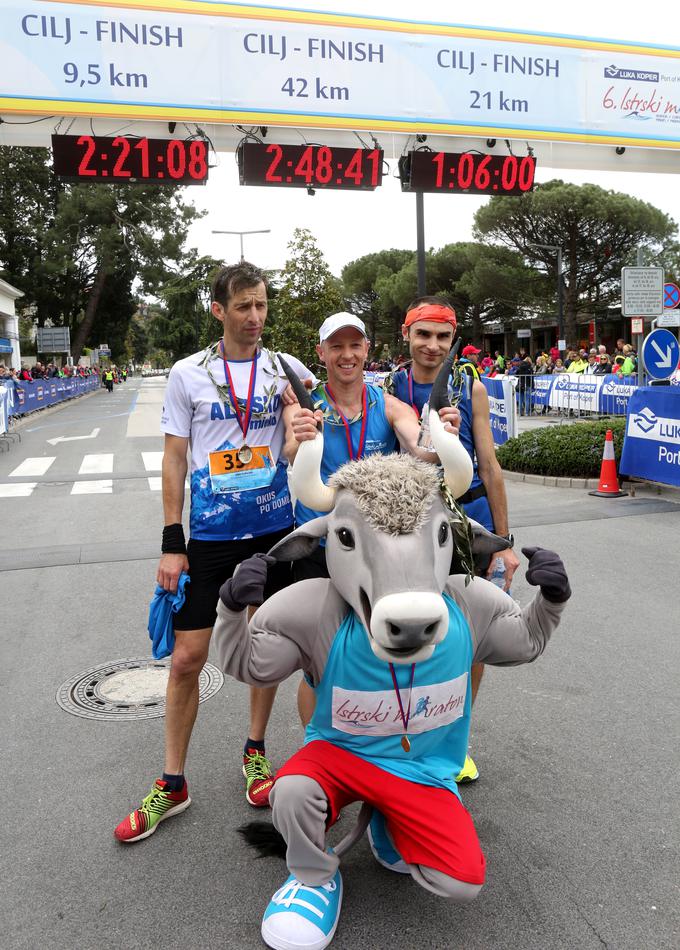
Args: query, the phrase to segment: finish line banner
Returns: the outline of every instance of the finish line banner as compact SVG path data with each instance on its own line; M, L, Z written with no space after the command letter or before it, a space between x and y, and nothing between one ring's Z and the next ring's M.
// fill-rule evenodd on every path
M495 445L500 445L517 436L517 418L513 386L508 378L482 378L482 382L486 388L489 399L491 429Z
M640 387L630 398L624 443L620 466L621 473L631 476L680 487L680 392L671 387Z
M581 143L650 146L680 149L680 50L676 47L392 19L273 8L254 5L184 0L85 0L2 0L0 7L0 112L257 125L505 137Z

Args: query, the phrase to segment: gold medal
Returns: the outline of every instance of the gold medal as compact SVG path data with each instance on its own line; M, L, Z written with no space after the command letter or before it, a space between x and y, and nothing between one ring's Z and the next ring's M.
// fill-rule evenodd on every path
M401 744L405 752L409 752L411 748L411 744L407 735L404 735L401 740Z
M237 455L240 462L246 465L251 461L253 457L253 453L250 447L245 443L238 451Z

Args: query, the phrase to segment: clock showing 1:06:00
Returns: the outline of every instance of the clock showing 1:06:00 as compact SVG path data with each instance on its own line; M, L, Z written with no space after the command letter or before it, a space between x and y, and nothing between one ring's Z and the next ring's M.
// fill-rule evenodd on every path
M482 194L521 195L533 189L537 161L533 155L518 156L512 155L492 155L475 152L454 153L438 152L423 149L410 152L400 164L402 170L402 186L405 190L444 193L468 192Z
M108 137L88 135L52 135L53 170L58 177L79 182L131 183L146 182L188 185L206 183L208 176L208 142L203 139L151 139L144 137Z

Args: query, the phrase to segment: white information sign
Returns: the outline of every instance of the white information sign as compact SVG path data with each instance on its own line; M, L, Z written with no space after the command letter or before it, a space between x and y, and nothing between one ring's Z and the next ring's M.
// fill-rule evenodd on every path
M664 313L664 269L659 267L624 267L621 272L622 278L622 302L621 311L623 316L657 317Z
M0 11L0 113L122 117L171 121L398 131L498 137L584 143L680 148L680 52L678 48L505 30L499 30L191 0L129 0L68 2L60 0L2 0Z
M656 325L659 327L672 328L676 328L680 327L680 311L675 310L671 311L667 311L657 318Z
M631 335L639 335L644 332L643 327L644 322L642 318L632 318L631 323Z

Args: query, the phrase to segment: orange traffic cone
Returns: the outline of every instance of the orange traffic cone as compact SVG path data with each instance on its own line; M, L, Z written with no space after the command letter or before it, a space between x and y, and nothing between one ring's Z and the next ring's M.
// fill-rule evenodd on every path
M606 433L598 489L595 491L589 491L589 495L604 497L615 497L628 495L628 493L620 489L617 476L615 455L612 431L610 428Z

